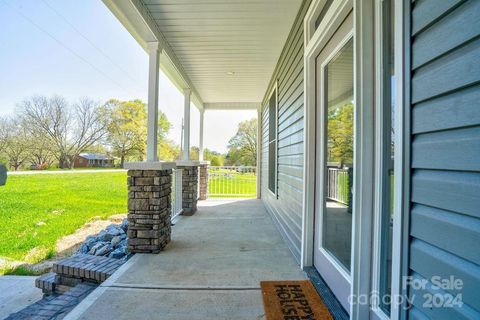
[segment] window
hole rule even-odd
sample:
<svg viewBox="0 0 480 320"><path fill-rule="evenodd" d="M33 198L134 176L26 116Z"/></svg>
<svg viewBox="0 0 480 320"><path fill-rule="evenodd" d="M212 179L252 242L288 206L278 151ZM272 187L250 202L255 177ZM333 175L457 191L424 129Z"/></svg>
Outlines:
<svg viewBox="0 0 480 320"><path fill-rule="evenodd" d="M334 0L317 0L312 2L306 15L304 21L306 21L305 30L304 30L307 42L312 38L318 28L325 17L330 8L334 2Z"/></svg>
<svg viewBox="0 0 480 320"><path fill-rule="evenodd" d="M354 168L353 164L354 154L354 61L353 38L350 38L324 68L325 104L324 124L326 141L323 163L325 176L323 205L324 203L322 242L323 247L331 253L346 270L350 273L351 259L352 225L353 181Z"/></svg>
<svg viewBox="0 0 480 320"><path fill-rule="evenodd" d="M327 0L324 4L315 21L315 30L318 29L318 28L326 13L330 7L333 1L334 0Z"/></svg>
<svg viewBox="0 0 480 320"><path fill-rule="evenodd" d="M268 187L270 191L277 195L277 89L275 88L272 93L269 100L268 104L269 112L269 151L268 174Z"/></svg>

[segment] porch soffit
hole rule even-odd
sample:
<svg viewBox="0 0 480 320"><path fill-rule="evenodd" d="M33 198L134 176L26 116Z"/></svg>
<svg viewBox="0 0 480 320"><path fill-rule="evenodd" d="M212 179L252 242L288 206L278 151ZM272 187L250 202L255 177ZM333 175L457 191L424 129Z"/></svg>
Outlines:
<svg viewBox="0 0 480 320"><path fill-rule="evenodd" d="M137 6L141 4L141 10L122 12L123 18L111 8L119 9L118 2L126 0L103 0L143 47L149 39L145 39L146 32L141 32L128 25L139 21L138 15L142 15L142 20L153 23L171 52L167 52L171 65L167 67L166 73L179 87L183 85L174 80L178 77L172 73L179 72L179 78L185 83L189 83L198 97L197 101L202 101L212 108L218 108L222 105L225 109L239 107L239 103L244 103L242 107L252 106L262 100L277 62L301 4L303 0L129 0Z"/></svg>

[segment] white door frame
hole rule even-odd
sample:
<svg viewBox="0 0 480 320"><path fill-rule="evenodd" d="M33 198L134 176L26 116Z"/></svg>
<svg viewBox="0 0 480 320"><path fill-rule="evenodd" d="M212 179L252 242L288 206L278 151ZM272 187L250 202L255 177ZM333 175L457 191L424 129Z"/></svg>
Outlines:
<svg viewBox="0 0 480 320"><path fill-rule="evenodd" d="M315 212L316 218L314 232L317 233L316 240L314 234L314 253L317 257L314 256L314 265L327 283L336 283L336 288L330 286L334 294L338 297L348 296L351 290L352 278L350 273L335 257L335 255L324 248L320 245L323 241L323 225L326 208L324 203L325 189L325 167L326 163L325 154L326 149L325 127L318 127L325 125L326 121L325 117L327 107L325 104L326 99L316 100L316 110L321 111L316 114L316 159L314 167L319 168L315 173L316 186L315 199L322 199L321 202L315 205ZM326 66L331 63L332 59L339 53L350 40L353 40L353 13L350 13L350 22L335 31L344 34L346 28L350 29L338 42L330 46L330 42L324 49L330 51L327 56L323 57L319 62L318 58L326 54L322 52L317 58L316 66L317 74L317 92L324 92L326 78L325 71ZM339 299L344 308L349 309L349 303ZM348 20L341 20L345 23Z"/></svg>
<svg viewBox="0 0 480 320"><path fill-rule="evenodd" d="M315 143L316 127L316 58L325 45L347 16L353 7L353 0L339 0L333 2L329 10L325 16L319 27L312 36L311 39L305 38L304 69L304 141L304 183L302 227L301 266L304 267L313 265L314 238L315 190L315 153L316 147ZM310 28L311 24L311 20L316 18L311 11L318 7L312 3L304 21L304 27ZM319 2L322 0L314 0L314 2Z"/></svg>
<svg viewBox="0 0 480 320"><path fill-rule="evenodd" d="M384 94L385 86L390 84L384 83L384 77L385 67L383 62L384 48L384 29L383 20L381 16L383 12L384 0L375 0L375 35L376 39L375 54L375 73L376 77L375 84L375 94L376 120L375 129L376 141L375 150L376 156L375 199L374 229L372 247L372 271L371 281L372 291L380 293L380 272L384 272L381 268L382 230L382 220L384 219L383 208L383 196L384 184L383 179L384 167L384 135L386 134L383 122L384 114ZM386 320L390 318L380 307L381 296L378 300L372 301L371 308L371 320ZM396 183L398 174L394 169L395 176L394 180Z"/></svg>
<svg viewBox="0 0 480 320"><path fill-rule="evenodd" d="M323 0L314 0L304 20L305 36L304 73L304 95L305 99L304 116L305 133L304 186L302 230L301 267L313 266L314 238L315 188L315 164L316 100L316 58L320 52L351 10L354 9L354 56L355 120L355 155L354 164L355 168L353 210L358 214L354 214L352 225L352 259L351 274L352 284L351 289L352 297L370 293L371 253L373 214L373 192L374 152L373 148L374 130L374 41L373 28L374 8L372 0L335 0L331 5L317 29L312 36L312 22L316 17L315 12L319 12L319 3ZM350 305L350 319L367 319L369 315L369 305L355 303Z"/></svg>

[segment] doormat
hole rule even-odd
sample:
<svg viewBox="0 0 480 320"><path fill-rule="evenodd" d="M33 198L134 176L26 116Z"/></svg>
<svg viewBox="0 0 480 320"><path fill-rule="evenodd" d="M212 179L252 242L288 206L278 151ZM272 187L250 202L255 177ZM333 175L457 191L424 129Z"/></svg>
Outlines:
<svg viewBox="0 0 480 320"><path fill-rule="evenodd" d="M309 280L304 280L300 281L264 281L260 282L261 287L266 318L266 320L333 320L333 318L312 284Z"/></svg>

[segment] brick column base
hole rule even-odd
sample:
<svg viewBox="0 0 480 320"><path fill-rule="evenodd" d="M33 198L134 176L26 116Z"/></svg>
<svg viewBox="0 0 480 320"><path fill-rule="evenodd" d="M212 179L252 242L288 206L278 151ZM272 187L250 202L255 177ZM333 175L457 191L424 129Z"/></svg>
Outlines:
<svg viewBox="0 0 480 320"><path fill-rule="evenodd" d="M187 166L183 167L178 167L183 169L182 178L182 199L183 215L193 215L197 211L198 189L198 166Z"/></svg>
<svg viewBox="0 0 480 320"><path fill-rule="evenodd" d="M128 217L128 251L134 253L159 253L170 242L171 236L171 188L172 170L128 170L128 208L129 212Z"/></svg>
<svg viewBox="0 0 480 320"><path fill-rule="evenodd" d="M199 177L200 181L199 188L200 186L199 195L199 200L206 200L208 197L208 165L202 165L200 166L199 167Z"/></svg>

